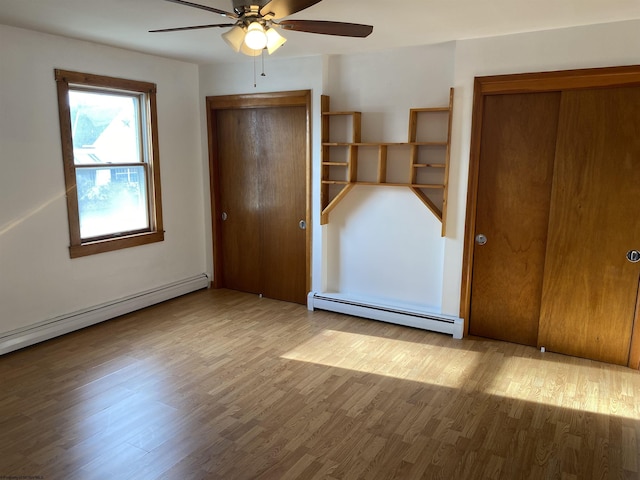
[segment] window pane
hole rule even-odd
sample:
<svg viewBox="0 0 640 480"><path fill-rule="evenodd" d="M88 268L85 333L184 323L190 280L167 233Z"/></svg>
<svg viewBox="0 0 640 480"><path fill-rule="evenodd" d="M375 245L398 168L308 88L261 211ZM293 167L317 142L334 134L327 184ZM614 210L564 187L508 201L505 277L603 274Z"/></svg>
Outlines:
<svg viewBox="0 0 640 480"><path fill-rule="evenodd" d="M139 100L137 96L127 96L74 90L70 90L69 95L75 164L112 163L135 163L143 161L141 157L139 115Z"/></svg>
<svg viewBox="0 0 640 480"><path fill-rule="evenodd" d="M149 229L149 222L146 193L146 168L142 166L130 166L124 167L108 166L97 168L76 168L76 174L81 238L85 239L124 232Z"/></svg>

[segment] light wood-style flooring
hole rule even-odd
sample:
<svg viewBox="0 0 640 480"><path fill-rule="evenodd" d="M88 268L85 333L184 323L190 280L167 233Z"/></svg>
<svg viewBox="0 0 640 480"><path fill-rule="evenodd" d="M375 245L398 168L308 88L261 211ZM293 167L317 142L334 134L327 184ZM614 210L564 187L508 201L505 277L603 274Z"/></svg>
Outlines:
<svg viewBox="0 0 640 480"><path fill-rule="evenodd" d="M205 290L0 357L0 478L41 478L46 480L329 479L640 479L640 373L626 368L539 351L530 347L478 339L455 340L448 336L321 311L308 312L305 307L226 290Z"/></svg>

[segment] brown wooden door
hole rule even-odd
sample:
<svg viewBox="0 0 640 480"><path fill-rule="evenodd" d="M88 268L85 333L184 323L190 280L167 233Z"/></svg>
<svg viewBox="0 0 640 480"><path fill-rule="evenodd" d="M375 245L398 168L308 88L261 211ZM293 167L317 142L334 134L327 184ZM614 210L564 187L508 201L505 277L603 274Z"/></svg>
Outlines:
<svg viewBox="0 0 640 480"><path fill-rule="evenodd" d="M640 274L640 263L632 264L626 258L627 251L640 248L640 87L603 89L563 92L561 104L541 313L539 344L550 350L613 363L627 364Z"/></svg>
<svg viewBox="0 0 640 480"><path fill-rule="evenodd" d="M218 178L220 189L220 208L225 219L221 223L223 285L228 288L259 294L271 298L305 304L306 292L306 233L299 225L301 220L306 220L306 107L282 107L230 109L216 111Z"/></svg>
<svg viewBox="0 0 640 480"><path fill-rule="evenodd" d="M536 346L543 277L543 270L547 239L547 229L560 93L540 93L487 96L484 106L477 201L476 235L485 235L487 240L485 245L475 244L469 325L471 334Z"/></svg>
<svg viewBox="0 0 640 480"><path fill-rule="evenodd" d="M306 231L300 227L300 221L306 221L306 172L305 168L306 130L306 112L304 107L280 107L258 110L257 124L262 140L260 158L264 159L260 166L261 177L260 188L262 232L262 292L266 297L306 304L306 285L305 280L306 266Z"/></svg>
<svg viewBox="0 0 640 480"><path fill-rule="evenodd" d="M219 167L218 175L223 223L221 233L223 258L222 265L222 276L225 287L236 290L252 293L261 293L261 281L259 270L261 227L260 214L260 170L258 144L253 141L248 141L247 133L255 123L255 110L233 110L217 110L218 163Z"/></svg>

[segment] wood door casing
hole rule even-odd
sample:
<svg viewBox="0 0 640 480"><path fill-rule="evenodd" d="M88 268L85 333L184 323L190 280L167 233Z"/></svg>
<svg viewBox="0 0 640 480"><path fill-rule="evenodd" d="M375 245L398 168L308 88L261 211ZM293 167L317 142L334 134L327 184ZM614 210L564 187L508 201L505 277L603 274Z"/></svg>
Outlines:
<svg viewBox="0 0 640 480"><path fill-rule="evenodd" d="M469 327L471 334L535 346L537 342L544 260L546 251L548 218L560 96L558 92L534 94L497 95L486 98L481 146L477 201L476 234L484 234L488 240L485 245L477 246L474 257Z"/></svg>
<svg viewBox="0 0 640 480"><path fill-rule="evenodd" d="M549 350L624 365L628 362L640 272L640 264L632 264L626 258L627 250L640 249L640 139L638 132L640 121L640 87L599 89L563 92L561 106L549 226L549 236L540 322L540 344Z"/></svg>

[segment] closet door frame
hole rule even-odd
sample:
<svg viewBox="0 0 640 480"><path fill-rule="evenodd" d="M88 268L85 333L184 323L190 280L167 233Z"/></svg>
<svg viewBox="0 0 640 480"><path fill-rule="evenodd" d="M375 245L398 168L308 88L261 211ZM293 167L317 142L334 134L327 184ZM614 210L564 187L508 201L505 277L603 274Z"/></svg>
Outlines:
<svg viewBox="0 0 640 480"><path fill-rule="evenodd" d="M474 81L474 91L466 215L461 288L460 317L464 319L464 334L469 335L469 318L471 299L471 285L475 244L474 238L476 223L478 184L484 101L487 96L521 93L534 93L596 88L640 86L640 65L599 68L477 77ZM640 298L639 298L633 328L628 366L635 369L640 368Z"/></svg>

